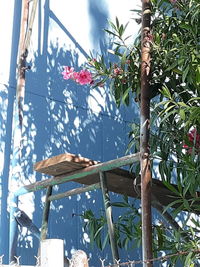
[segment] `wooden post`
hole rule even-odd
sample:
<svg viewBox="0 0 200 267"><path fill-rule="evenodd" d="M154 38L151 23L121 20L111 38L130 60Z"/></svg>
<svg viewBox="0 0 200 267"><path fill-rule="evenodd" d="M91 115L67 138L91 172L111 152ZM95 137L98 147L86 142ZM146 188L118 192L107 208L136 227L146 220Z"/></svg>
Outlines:
<svg viewBox="0 0 200 267"><path fill-rule="evenodd" d="M116 239L115 237L114 228L112 217L112 211L109 194L108 191L106 179L106 176L104 172L101 172L99 173L100 177L100 181L103 197L104 204L106 216L108 228L108 232L110 241L111 249L113 258L113 262L114 264L119 260L119 256Z"/></svg>
<svg viewBox="0 0 200 267"><path fill-rule="evenodd" d="M42 240L40 245L41 247L40 261L42 267L64 267L64 244L63 240L59 239L44 239L46 240Z"/></svg>
<svg viewBox="0 0 200 267"><path fill-rule="evenodd" d="M150 166L150 158L149 139L150 117L150 88L149 84L150 76L150 62L151 36L150 26L151 10L151 5L150 0L142 0L142 15L141 48L141 103L140 126L140 155L141 177L141 195L142 217L142 244L143 260L145 261L143 264L144 267L151 267L153 262L148 262L149 259L152 259L152 230L151 207L151 179L152 181Z"/></svg>

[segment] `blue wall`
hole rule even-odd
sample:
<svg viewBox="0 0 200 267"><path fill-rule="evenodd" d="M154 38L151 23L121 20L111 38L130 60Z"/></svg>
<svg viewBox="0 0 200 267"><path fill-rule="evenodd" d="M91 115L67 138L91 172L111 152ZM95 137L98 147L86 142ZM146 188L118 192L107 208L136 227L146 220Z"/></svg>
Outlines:
<svg viewBox="0 0 200 267"><path fill-rule="evenodd" d="M130 122L137 118L137 108L133 106L128 109L124 107L118 110L109 94L108 88L99 88L93 89L87 86L79 86L72 82L63 80L61 74L63 65L72 66L76 69L80 69L91 50L106 54L106 50L109 44L103 29L107 24L107 18L123 14L115 12L114 6L122 4L114 1L84 0L81 7L79 1L64 2L53 0L41 1L39 3L28 62L31 68L26 74L26 88L24 108L24 126L22 160L23 177L27 184L47 177L34 172L33 167L34 163L49 157L66 152L77 154L96 160L105 161L123 156L127 147L129 126ZM12 154L12 121L16 87L15 72L19 34L21 1L15 1L15 5L12 6L13 22L10 26L11 38L7 41L12 45L8 51L10 63L9 74L0 76L0 103L1 109L0 118L1 128L0 132L2 165L0 179L0 255L4 254L8 262L8 234L9 215L7 211L8 183L10 175L10 158ZM99 191L53 202L51 208L49 231L49 238L61 238L65 240L66 255L70 255L71 249L83 249L89 254L91 253L91 264L95 265L97 256L112 258L109 247L104 254L97 250L93 250L90 245L84 237L83 225L80 216L72 216L72 214L79 214L90 208L97 211L103 207L101 195ZM19 206L33 219L34 223L40 227L45 191L40 191L33 194L29 194L20 198ZM32 264L38 248L38 241L23 229L19 238L18 255L22 255L22 263ZM56 191L64 191L78 186L74 183L60 186L55 188ZM130 8L133 1L123 1L123 11L127 9L125 20ZM85 40L81 33L81 24L84 31L88 32ZM71 14L71 8L76 11L76 5L79 9L76 13ZM74 24L79 25L80 36ZM127 259L128 254L123 253L122 258ZM80 17L80 9L85 13ZM131 250L130 259L134 258ZM134 35L137 30L133 26ZM62 4L66 6L62 10ZM89 24L90 28L85 29ZM140 257L135 254L136 258Z"/></svg>

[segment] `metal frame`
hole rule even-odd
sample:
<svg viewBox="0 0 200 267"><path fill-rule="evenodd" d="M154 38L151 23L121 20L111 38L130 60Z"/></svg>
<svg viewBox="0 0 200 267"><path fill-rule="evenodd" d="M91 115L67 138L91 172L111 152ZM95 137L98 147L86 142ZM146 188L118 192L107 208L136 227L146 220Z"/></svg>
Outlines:
<svg viewBox="0 0 200 267"><path fill-rule="evenodd" d="M28 185L23 186L17 191L15 193L13 197L14 204L17 208L18 200L18 196L31 192L33 192L47 188L45 204L43 211L42 225L41 230L41 240L46 239L48 227L48 221L50 209L50 202L55 200L81 193L101 188L102 192L105 211L107 221L108 225L108 230L113 260L114 264L119 259L119 255L115 238L114 233L114 228L112 218L112 212L108 189L106 179L106 172L113 169L131 164L140 161L140 153L130 155L126 156L113 160L107 162L101 163L94 165L63 175L58 176L41 181ZM100 183L96 183L88 186L83 186L83 187L70 190L63 193L52 195L52 191L53 185L56 185L71 181L72 180L87 176L95 173L99 173ZM14 213L11 213L11 229L16 229L17 225L15 218ZM10 249L10 259L14 259L16 255L13 254L15 250ZM14 244L11 240L10 248L13 248Z"/></svg>
<svg viewBox="0 0 200 267"><path fill-rule="evenodd" d="M25 185L20 188L15 192L15 196L18 196L23 195L29 192L33 192L44 189L45 188L49 186L57 185L62 184L71 180L76 181L76 179L80 179L80 178L88 176L92 174L98 173L102 171L107 171L120 167L124 166L129 165L140 160L140 153L136 153L134 154L133 154L116 159L94 165L75 171L65 174L60 175L44 180L28 185Z"/></svg>
<svg viewBox="0 0 200 267"><path fill-rule="evenodd" d="M46 193L45 205L43 210L42 225L41 230L41 234L40 239L42 240L46 239L48 228L48 223L50 208L50 202L49 198L52 194L52 188L53 190L52 186L48 186Z"/></svg>

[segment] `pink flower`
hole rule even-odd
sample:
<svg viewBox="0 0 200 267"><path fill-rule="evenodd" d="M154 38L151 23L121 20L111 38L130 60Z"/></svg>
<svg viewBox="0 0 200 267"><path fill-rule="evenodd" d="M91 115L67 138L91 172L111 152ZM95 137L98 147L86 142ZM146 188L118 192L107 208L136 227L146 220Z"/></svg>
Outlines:
<svg viewBox="0 0 200 267"><path fill-rule="evenodd" d="M144 39L145 39L146 42L148 42L152 43L154 39L154 37L151 33L147 33L147 34Z"/></svg>
<svg viewBox="0 0 200 267"><path fill-rule="evenodd" d="M117 76L123 73L123 70L119 67L116 65L115 64L113 71L113 73Z"/></svg>
<svg viewBox="0 0 200 267"><path fill-rule="evenodd" d="M189 146L185 144L184 143L183 148L187 149L188 153L190 153L191 154L193 150L194 145L196 147L194 148L198 151L200 151L200 135L198 132L197 134L197 129L195 128L192 130L187 134L190 145L191 146Z"/></svg>
<svg viewBox="0 0 200 267"><path fill-rule="evenodd" d="M64 79L69 80L67 79L72 79L74 75L74 68L73 67L65 66L64 67L64 71L62 73Z"/></svg>
<svg viewBox="0 0 200 267"><path fill-rule="evenodd" d="M73 74L71 78L76 81L78 80L79 74L78 72L73 72Z"/></svg>
<svg viewBox="0 0 200 267"><path fill-rule="evenodd" d="M189 141L196 144L196 146L200 147L200 134L198 133L197 132L196 128L195 128L189 132L188 135Z"/></svg>
<svg viewBox="0 0 200 267"><path fill-rule="evenodd" d="M80 85L88 84L92 83L93 79L92 80L92 76L90 72L86 70L81 70L81 71L77 73L74 75L74 79L75 79L77 83L82 84Z"/></svg>
<svg viewBox="0 0 200 267"><path fill-rule="evenodd" d="M65 66L64 69L63 73L62 71L63 78L67 80L70 79L71 79L82 85L88 84L92 84L93 82L92 75L89 71L85 70L81 70L80 72L75 72L73 67Z"/></svg>

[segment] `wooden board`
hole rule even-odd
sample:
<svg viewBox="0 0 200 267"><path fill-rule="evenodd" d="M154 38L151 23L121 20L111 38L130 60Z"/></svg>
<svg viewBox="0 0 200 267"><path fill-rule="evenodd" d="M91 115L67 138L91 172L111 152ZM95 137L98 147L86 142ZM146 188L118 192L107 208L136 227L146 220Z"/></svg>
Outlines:
<svg viewBox="0 0 200 267"><path fill-rule="evenodd" d="M119 169L114 169L114 170L106 172L107 184L109 191L116 193L133 197L137 197L137 194L134 189L133 183L135 176L134 174L129 172L125 170ZM93 174L83 178L77 179L75 181L81 184L88 185L90 185L94 183L98 183L99 181L99 174Z"/></svg>
<svg viewBox="0 0 200 267"><path fill-rule="evenodd" d="M116 169L111 171L106 172L107 182L108 187L109 191L119 194L120 194L135 198L140 198L139 192L135 190L134 183L135 175L124 170L120 169ZM152 179L152 195L154 195L159 201L162 205L166 206L168 205L175 200L178 199L176 195L164 186L162 182L156 179ZM91 175L80 179L76 179L75 181L81 184L88 185L90 185L99 181L99 175L95 174L96 175Z"/></svg>
<svg viewBox="0 0 200 267"><path fill-rule="evenodd" d="M79 169L93 165L98 163L99 162L95 161L79 156L72 154L68 153L66 154L61 154L36 163L34 166L34 170L48 175L55 176L60 175L66 173L72 172Z"/></svg>

